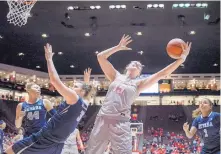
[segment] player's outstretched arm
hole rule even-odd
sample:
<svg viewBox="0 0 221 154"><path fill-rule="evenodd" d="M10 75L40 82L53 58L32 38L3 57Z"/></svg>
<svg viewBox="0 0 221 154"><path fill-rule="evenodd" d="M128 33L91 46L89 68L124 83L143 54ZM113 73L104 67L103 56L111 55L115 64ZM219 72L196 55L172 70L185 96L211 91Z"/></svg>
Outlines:
<svg viewBox="0 0 221 154"><path fill-rule="evenodd" d="M182 44L183 53L181 57L177 60L163 69L149 77L146 78L140 81L140 83L138 85L138 91L140 92L150 87L155 83L169 75L177 69L185 60L188 55L191 48L191 43L188 44L188 41L187 43L184 47Z"/></svg>
<svg viewBox="0 0 221 154"><path fill-rule="evenodd" d="M131 38L128 34L127 36L123 35L122 39L121 39L119 44L118 45L108 49L101 52L97 55L97 58L101 68L105 75L110 81L114 81L114 80L116 76L117 71L116 70L113 66L108 60L108 57L117 52L123 50L132 50L132 49L127 47L128 44L132 42Z"/></svg>
<svg viewBox="0 0 221 154"><path fill-rule="evenodd" d="M54 65L52 58L54 54L52 51L52 46L50 44L46 44L46 46L44 46L45 52L45 57L47 61L48 72L49 74L50 81L56 89L65 99L68 104L74 104L78 101L79 97L74 90L71 89L64 85L60 79Z"/></svg>

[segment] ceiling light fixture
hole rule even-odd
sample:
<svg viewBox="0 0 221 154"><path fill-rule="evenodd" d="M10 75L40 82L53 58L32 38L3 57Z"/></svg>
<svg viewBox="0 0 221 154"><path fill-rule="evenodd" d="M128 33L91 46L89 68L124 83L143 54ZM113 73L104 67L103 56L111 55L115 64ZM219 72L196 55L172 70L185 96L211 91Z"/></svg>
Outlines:
<svg viewBox="0 0 221 154"><path fill-rule="evenodd" d="M42 36L43 38L47 38L49 36L47 34L43 33Z"/></svg>
<svg viewBox="0 0 221 154"><path fill-rule="evenodd" d="M70 68L74 68L75 66L74 65L70 65Z"/></svg>
<svg viewBox="0 0 221 154"><path fill-rule="evenodd" d="M179 66L183 67L186 65L182 64Z"/></svg>
<svg viewBox="0 0 221 154"><path fill-rule="evenodd" d="M147 7L150 8L154 5L151 4L148 4Z"/></svg>
<svg viewBox="0 0 221 154"><path fill-rule="evenodd" d="M95 6L90 6L90 9L95 9Z"/></svg>
<svg viewBox="0 0 221 154"><path fill-rule="evenodd" d="M213 66L216 67L219 65L216 63L214 63Z"/></svg>
<svg viewBox="0 0 221 154"><path fill-rule="evenodd" d="M114 9L115 7L115 5L111 5L110 4L109 9Z"/></svg>
<svg viewBox="0 0 221 154"><path fill-rule="evenodd" d="M72 6L68 6L67 10L73 10L75 8Z"/></svg>
<svg viewBox="0 0 221 154"><path fill-rule="evenodd" d="M173 4L174 9L175 8L178 7L178 4Z"/></svg>
<svg viewBox="0 0 221 154"><path fill-rule="evenodd" d="M85 33L85 36L88 37L90 36L90 33Z"/></svg>
<svg viewBox="0 0 221 154"><path fill-rule="evenodd" d="M100 9L101 7L102 6L98 5L94 7L96 7L96 9Z"/></svg>
<svg viewBox="0 0 221 154"><path fill-rule="evenodd" d="M190 31L189 34L191 35L195 35L197 33L194 31Z"/></svg>
<svg viewBox="0 0 221 154"><path fill-rule="evenodd" d="M126 5L121 5L121 8L125 9L126 7Z"/></svg>
<svg viewBox="0 0 221 154"><path fill-rule="evenodd" d="M190 7L190 5L191 4L187 3L186 2L185 7Z"/></svg>
<svg viewBox="0 0 221 154"><path fill-rule="evenodd" d="M153 7L156 8L158 7L158 4L154 4Z"/></svg>
<svg viewBox="0 0 221 154"><path fill-rule="evenodd" d="M58 52L58 55L62 55L64 53L62 52Z"/></svg>
<svg viewBox="0 0 221 154"><path fill-rule="evenodd" d="M181 7L184 7L184 4L182 3L178 5Z"/></svg>
<svg viewBox="0 0 221 154"><path fill-rule="evenodd" d="M143 54L143 51L141 51L137 52L141 55Z"/></svg>
<svg viewBox="0 0 221 154"><path fill-rule="evenodd" d="M142 34L142 32L137 32L136 35L141 36Z"/></svg>
<svg viewBox="0 0 221 154"><path fill-rule="evenodd" d="M196 5L197 7L201 7L203 5L201 3L197 3Z"/></svg>
<svg viewBox="0 0 221 154"><path fill-rule="evenodd" d="M164 4L159 4L159 7L162 8L164 7Z"/></svg>
<svg viewBox="0 0 221 154"><path fill-rule="evenodd" d="M203 3L202 6L204 7L208 7L208 4L207 3Z"/></svg>
<svg viewBox="0 0 221 154"><path fill-rule="evenodd" d="M18 53L18 56L24 56L24 53L20 52L22 53Z"/></svg>
<svg viewBox="0 0 221 154"><path fill-rule="evenodd" d="M116 5L116 8L119 9L122 7L120 5Z"/></svg>
<svg viewBox="0 0 221 154"><path fill-rule="evenodd" d="M37 67L36 65L36 68L40 68L39 64Z"/></svg>

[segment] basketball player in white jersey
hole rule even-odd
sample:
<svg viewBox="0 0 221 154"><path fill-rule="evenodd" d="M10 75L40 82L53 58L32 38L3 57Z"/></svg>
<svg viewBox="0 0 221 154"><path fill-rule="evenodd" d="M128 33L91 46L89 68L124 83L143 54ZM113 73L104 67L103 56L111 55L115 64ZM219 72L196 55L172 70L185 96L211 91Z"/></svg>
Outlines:
<svg viewBox="0 0 221 154"><path fill-rule="evenodd" d="M112 149L114 154L132 154L132 138L130 130L130 122L131 106L135 99L141 91L150 87L155 83L169 75L177 69L185 60L189 53L191 47L191 43L188 43L182 46L183 52L180 58L174 62L158 72L149 77L142 79L137 79L140 75L143 67L141 63L137 61L133 61L128 64L126 68L126 74L120 74L113 66L108 60L111 55L119 51L126 50L133 50L127 47L128 44L132 42L131 37L124 35L118 45L99 53L97 56L101 68L106 76L111 82L106 97L102 106L96 118L94 127L91 133L90 138L88 142L88 147L85 154L103 154L107 145L110 139Z"/></svg>
<svg viewBox="0 0 221 154"><path fill-rule="evenodd" d="M81 151L84 151L84 147L83 143L81 139L79 130L76 128L73 133L71 133L69 137L67 139L64 144L63 150L62 150L61 154L79 154L78 149L77 142L80 146Z"/></svg>

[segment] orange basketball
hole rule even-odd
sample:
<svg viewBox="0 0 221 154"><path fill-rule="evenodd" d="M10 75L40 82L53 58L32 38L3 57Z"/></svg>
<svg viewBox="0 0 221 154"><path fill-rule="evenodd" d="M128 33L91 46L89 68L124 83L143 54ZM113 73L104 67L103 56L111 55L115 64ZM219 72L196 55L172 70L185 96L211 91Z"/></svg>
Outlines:
<svg viewBox="0 0 221 154"><path fill-rule="evenodd" d="M185 43L182 39L176 38L174 39L173 39L170 41L169 42L167 45L166 49L169 56L174 59L179 59L179 58L181 55L183 51L181 45L181 44L185 45Z"/></svg>

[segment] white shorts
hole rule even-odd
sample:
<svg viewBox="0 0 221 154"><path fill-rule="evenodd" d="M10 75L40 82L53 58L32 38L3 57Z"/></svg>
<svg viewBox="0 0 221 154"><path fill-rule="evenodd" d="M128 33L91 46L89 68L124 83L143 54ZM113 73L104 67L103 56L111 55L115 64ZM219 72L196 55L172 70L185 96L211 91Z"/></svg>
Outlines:
<svg viewBox="0 0 221 154"><path fill-rule="evenodd" d="M79 154L77 145L64 145L63 149L62 150L61 154Z"/></svg>
<svg viewBox="0 0 221 154"><path fill-rule="evenodd" d="M98 116L96 118L94 127L91 133L90 138L87 144L88 144L87 151L86 149L86 154L104 154L105 151L107 147L109 140L111 143L111 147L113 151L113 154L131 154L132 152L132 137L130 127L130 122L123 122L114 120L110 120L103 117Z"/></svg>

